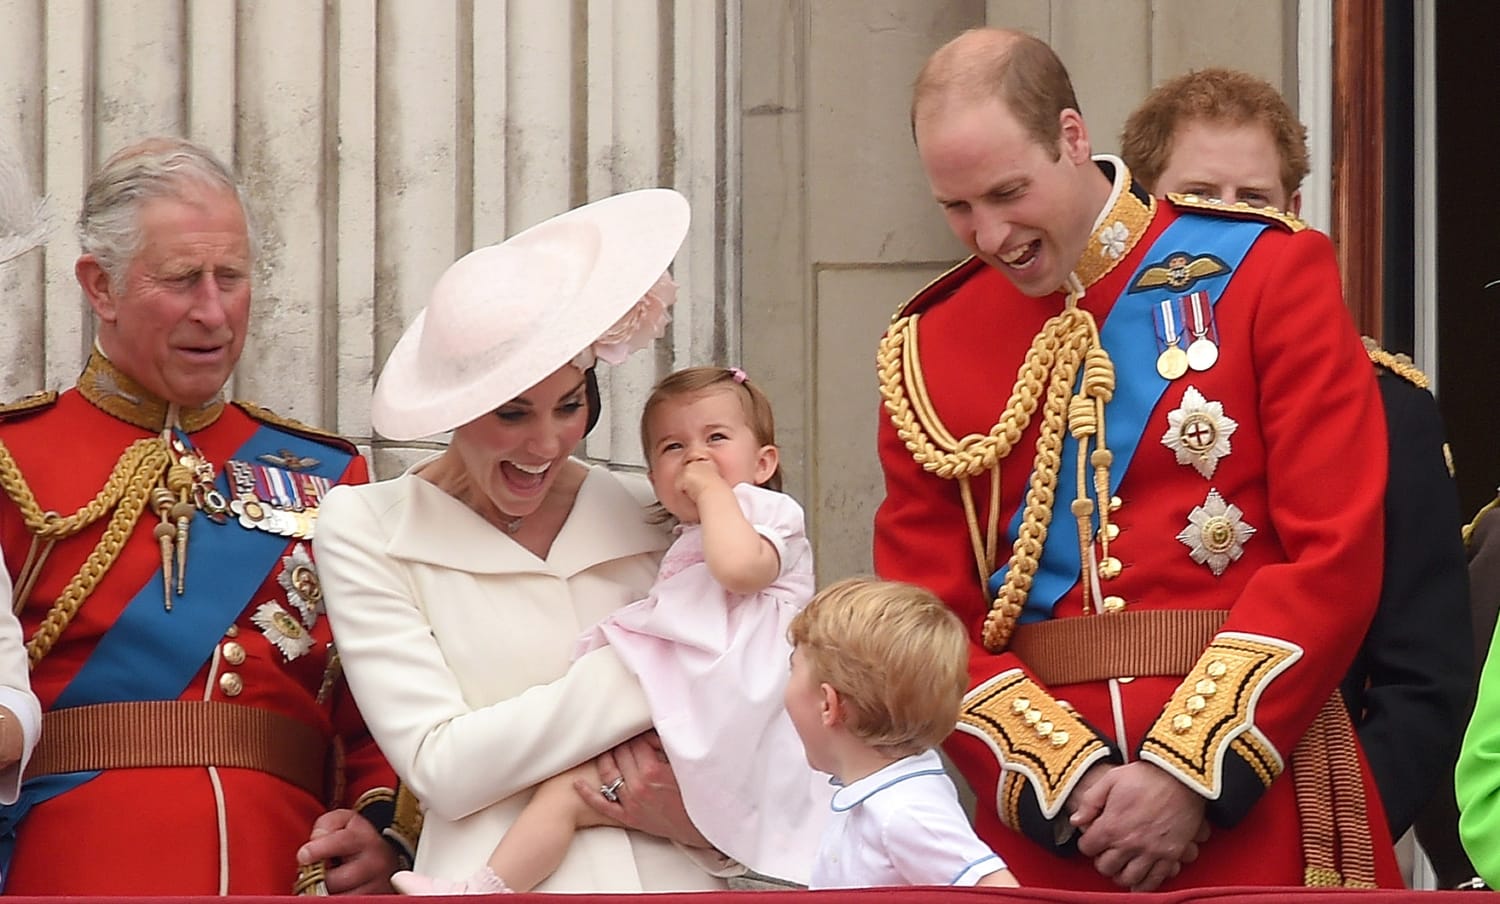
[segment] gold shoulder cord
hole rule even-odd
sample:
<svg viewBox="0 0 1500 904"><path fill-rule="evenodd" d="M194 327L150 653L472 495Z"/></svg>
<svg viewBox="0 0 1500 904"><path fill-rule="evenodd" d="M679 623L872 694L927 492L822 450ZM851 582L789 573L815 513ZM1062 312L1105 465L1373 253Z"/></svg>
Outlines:
<svg viewBox="0 0 1500 904"><path fill-rule="evenodd" d="M1421 389L1430 390L1431 380L1423 371L1417 368L1413 360L1406 354L1393 353L1381 347L1372 337L1362 336L1362 343L1371 362L1379 367L1383 367Z"/></svg>
<svg viewBox="0 0 1500 904"><path fill-rule="evenodd" d="M72 578L26 645L30 664L33 669L47 654L120 553L148 501L150 491L172 462L169 453L161 439L154 437L135 441L122 453L105 484L94 498L69 517L42 510L9 450L0 441L0 486L17 506L34 539L13 591L13 608L18 615L56 542L75 535L113 511L105 532L76 575Z"/></svg>
<svg viewBox="0 0 1500 904"><path fill-rule="evenodd" d="M880 390L897 433L919 465L942 478L958 480L981 586L985 587L994 570L1000 505L1000 469L1040 406L1042 419L1021 526L1015 539L1005 581L995 598L984 626L984 645L994 652L1005 648L1031 587L1053 512L1064 424L1078 441L1078 494L1070 507L1077 520L1082 561L1091 573L1094 504L1087 494L1087 469L1092 464L1096 496L1108 500L1111 454L1105 442L1103 406L1112 397L1115 381L1113 365L1101 344L1094 317L1077 306L1085 291L1077 276L1070 274L1068 298L1062 311L1047 321L1031 343L1001 417L988 433L955 438L938 417L926 389L917 345L919 313L898 318L887 331L877 353ZM986 529L981 533L969 479L986 472L990 474L991 489ZM1099 506L1098 539L1107 558L1109 506ZM1091 579L1083 580L1084 611L1091 611ZM1084 374L1077 395L1072 390L1081 367Z"/></svg>

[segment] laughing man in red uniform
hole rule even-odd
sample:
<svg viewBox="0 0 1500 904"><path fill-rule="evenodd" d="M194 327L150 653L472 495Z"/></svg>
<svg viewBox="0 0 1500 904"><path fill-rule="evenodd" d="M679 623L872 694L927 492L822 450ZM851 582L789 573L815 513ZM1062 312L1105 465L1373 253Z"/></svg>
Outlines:
<svg viewBox="0 0 1500 904"><path fill-rule="evenodd" d="M938 49L919 75L911 113L920 161L951 228L973 255L899 310L879 349L884 412L879 444L888 493L876 516L875 561L882 576L929 586L963 617L971 632L971 690L948 751L979 797L977 828L1024 884L1147 890L1241 884L1400 885L1381 811L1336 688L1375 609L1380 584L1386 445L1378 389L1343 300L1330 241L1289 218L1187 200L1153 200L1116 157L1095 156L1064 67L1046 44L1016 32L977 29Z"/></svg>

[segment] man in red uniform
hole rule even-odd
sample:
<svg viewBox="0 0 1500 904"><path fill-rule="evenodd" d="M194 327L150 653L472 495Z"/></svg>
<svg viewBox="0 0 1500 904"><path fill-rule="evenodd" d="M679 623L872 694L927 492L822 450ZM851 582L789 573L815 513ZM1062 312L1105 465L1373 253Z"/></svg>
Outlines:
<svg viewBox="0 0 1500 904"><path fill-rule="evenodd" d="M900 309L879 350L879 370L886 411L879 442L888 490L874 526L877 571L933 588L971 627L971 690L948 751L979 797L977 828L1024 883L1091 889L1261 884L1399 885L1381 810L1335 690L1375 609L1380 577L1386 446L1377 385L1343 303L1330 242L1294 220L1214 205L1154 201L1116 157L1095 157L1065 70L1047 45L1014 31L973 30L935 52L917 80L912 111L917 148L936 200L973 256Z"/></svg>
<svg viewBox="0 0 1500 904"><path fill-rule="evenodd" d="M184 140L157 138L125 149L105 163L88 188L79 222L78 280L96 315L96 346L76 387L9 405L0 418L0 537L43 710L43 732L18 803L4 810L5 891L15 894L284 894L325 884L330 892L387 892L398 852L381 834L394 813L393 775L368 736L340 677L309 546L318 501L333 483L365 481L365 464L350 444L220 395L247 337L254 260L244 203L231 175L209 152Z"/></svg>
<svg viewBox="0 0 1500 904"><path fill-rule="evenodd" d="M1459 843L1453 776L1458 747L1471 710L1475 681L1466 567L1457 489L1448 466L1442 416L1424 375L1406 358L1378 349L1371 340L1366 347L1375 366L1387 424L1390 472L1385 498L1386 526L1382 590L1376 615L1341 689L1377 785L1393 838L1414 827L1438 874L1440 887L1453 887L1475 875ZM1275 87L1253 75L1221 67L1182 74L1157 86L1128 119L1121 135L1121 155L1137 179L1155 194L1181 193L1299 213L1301 184L1309 169L1305 130Z"/></svg>

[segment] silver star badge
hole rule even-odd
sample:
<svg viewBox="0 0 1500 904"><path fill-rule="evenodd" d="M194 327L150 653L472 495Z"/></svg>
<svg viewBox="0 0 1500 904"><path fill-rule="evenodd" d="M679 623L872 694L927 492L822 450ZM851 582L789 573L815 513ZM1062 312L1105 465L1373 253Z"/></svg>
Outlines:
<svg viewBox="0 0 1500 904"><path fill-rule="evenodd" d="M251 620L261 631L268 640L279 649L288 661L294 660L307 653L313 646L313 638L298 619L275 602L267 602L260 605L251 616Z"/></svg>
<svg viewBox="0 0 1500 904"><path fill-rule="evenodd" d="M290 554L282 558L282 569L278 576L278 581L285 591L289 602L300 613L304 626L309 629L315 625L318 615L322 610L322 591L312 558L304 542L295 544Z"/></svg>
<svg viewBox="0 0 1500 904"><path fill-rule="evenodd" d="M1230 438L1237 429L1238 423L1224 414L1222 402L1207 401L1195 387L1188 386L1180 407L1168 413L1169 426L1160 441L1174 452L1178 464L1191 464L1204 478L1212 478L1220 459L1232 453Z"/></svg>
<svg viewBox="0 0 1500 904"><path fill-rule="evenodd" d="M1195 563L1206 564L1215 576L1221 576L1229 564L1242 556L1244 544L1255 532L1255 528L1243 521L1243 513L1237 506L1225 503L1215 488L1211 489L1204 503L1195 507L1189 516L1189 523L1176 538L1190 549L1190 557Z"/></svg>

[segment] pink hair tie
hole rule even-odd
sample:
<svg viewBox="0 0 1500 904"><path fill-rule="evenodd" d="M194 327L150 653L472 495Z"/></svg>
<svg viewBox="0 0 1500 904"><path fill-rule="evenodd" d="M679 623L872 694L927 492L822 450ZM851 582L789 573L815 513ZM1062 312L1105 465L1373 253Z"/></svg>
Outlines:
<svg viewBox="0 0 1500 904"><path fill-rule="evenodd" d="M742 370L738 368L729 368L730 372L735 382L742 384L748 381L747 374Z"/></svg>

